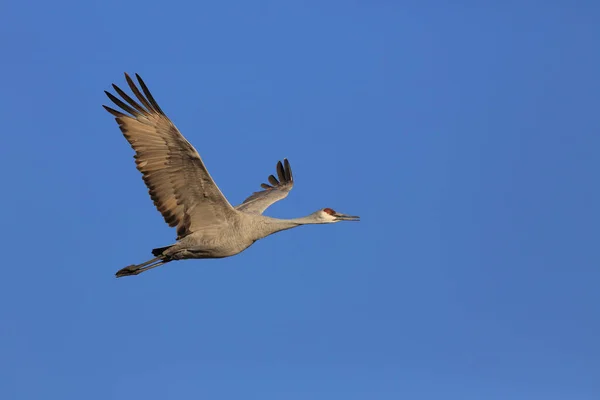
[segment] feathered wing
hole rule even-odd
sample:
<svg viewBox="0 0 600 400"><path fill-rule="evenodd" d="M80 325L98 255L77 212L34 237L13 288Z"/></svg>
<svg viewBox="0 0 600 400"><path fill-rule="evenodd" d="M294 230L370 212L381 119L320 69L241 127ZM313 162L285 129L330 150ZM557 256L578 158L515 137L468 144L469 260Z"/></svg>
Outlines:
<svg viewBox="0 0 600 400"><path fill-rule="evenodd" d="M168 225L177 228L178 239L200 229L225 223L235 211L214 182L195 148L188 142L161 109L140 77L136 74L143 95L128 74L124 74L128 84L139 103L135 101L113 83L113 87L124 101L105 91L107 95L123 112L104 106L106 110L114 116L123 134L134 150L137 168L142 174L152 200Z"/></svg>
<svg viewBox="0 0 600 400"><path fill-rule="evenodd" d="M292 172L290 164L286 158L283 164L280 160L277 164L277 170L278 180L273 174L268 177L269 184L264 183L260 185L264 190L254 193L241 204L235 207L239 211L252 214L261 214L271 205L287 196L294 184Z"/></svg>

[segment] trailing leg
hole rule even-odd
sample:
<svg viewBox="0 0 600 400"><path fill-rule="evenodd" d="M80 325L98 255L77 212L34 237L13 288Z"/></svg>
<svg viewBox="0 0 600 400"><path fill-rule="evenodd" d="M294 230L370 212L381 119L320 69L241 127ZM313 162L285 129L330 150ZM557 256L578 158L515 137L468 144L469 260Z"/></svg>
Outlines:
<svg viewBox="0 0 600 400"><path fill-rule="evenodd" d="M116 277L119 278L119 277L137 275L143 272L156 267L163 265L171 260L164 256L159 256L148 261L140 264L127 266L116 272Z"/></svg>

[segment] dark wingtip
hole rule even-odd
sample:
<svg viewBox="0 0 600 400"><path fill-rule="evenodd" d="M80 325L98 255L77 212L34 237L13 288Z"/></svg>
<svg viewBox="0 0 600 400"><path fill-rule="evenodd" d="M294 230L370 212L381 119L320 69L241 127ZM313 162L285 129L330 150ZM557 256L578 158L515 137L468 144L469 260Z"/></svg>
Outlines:
<svg viewBox="0 0 600 400"><path fill-rule="evenodd" d="M291 167L289 162L287 158L284 158L284 169L286 176L287 181L291 182L293 181L293 177Z"/></svg>
<svg viewBox="0 0 600 400"><path fill-rule="evenodd" d="M126 116L126 115L105 105L102 105L104 109L114 116L118 118L121 117Z"/></svg>
<svg viewBox="0 0 600 400"><path fill-rule="evenodd" d="M280 182L276 179L274 175L270 175L268 178L269 183L270 183L274 186L278 186Z"/></svg>
<svg viewBox="0 0 600 400"><path fill-rule="evenodd" d="M152 95L147 86L142 79L139 74L135 73L135 75L148 101L152 106L153 109L159 113L163 115L165 115L165 114L160 107Z"/></svg>
<svg viewBox="0 0 600 400"><path fill-rule="evenodd" d="M105 91L106 95L110 98L109 99L123 110L131 114L132 115L136 116L138 113L135 109L130 106L122 101L111 93L107 91ZM116 89L118 93L119 93L123 92L118 88L116 88L116 85L113 85ZM129 97L126 95L125 93L125 97Z"/></svg>
<svg viewBox="0 0 600 400"><path fill-rule="evenodd" d="M287 177L285 173L283 165L281 161L278 161L276 168L278 177L280 182L284 183L287 181Z"/></svg>
<svg viewBox="0 0 600 400"><path fill-rule="evenodd" d="M133 80L130 76L129 74L125 73L126 82L135 96L142 104L149 111L153 111L154 109L151 103L144 96L140 91ZM135 74L138 79L141 80L141 79L138 74Z"/></svg>
<svg viewBox="0 0 600 400"><path fill-rule="evenodd" d="M136 78L142 87L146 86L145 83L141 77L138 73L136 73L134 74Z"/></svg>

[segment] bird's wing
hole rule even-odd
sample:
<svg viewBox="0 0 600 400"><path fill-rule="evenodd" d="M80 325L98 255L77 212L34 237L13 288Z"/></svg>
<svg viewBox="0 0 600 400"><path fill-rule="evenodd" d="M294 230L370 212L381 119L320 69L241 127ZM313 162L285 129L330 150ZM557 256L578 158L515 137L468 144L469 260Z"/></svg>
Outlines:
<svg viewBox="0 0 600 400"><path fill-rule="evenodd" d="M168 225L177 228L178 240L197 230L227 223L228 218L236 212L214 182L195 148L188 142L161 109L140 77L136 76L143 93L138 88L128 74L124 74L128 84L139 103L135 101L114 84L112 86L124 101L105 91L107 95L123 112L104 106L106 110L114 116L123 134L134 150L137 168L142 174L152 200Z"/></svg>
<svg viewBox="0 0 600 400"><path fill-rule="evenodd" d="M276 168L279 181L273 174L268 177L269 184L262 183L261 186L264 190L254 193L241 204L235 207L239 211L252 214L262 214L269 206L286 197L293 186L294 182L291 168L287 159L284 159L284 163L279 161Z"/></svg>

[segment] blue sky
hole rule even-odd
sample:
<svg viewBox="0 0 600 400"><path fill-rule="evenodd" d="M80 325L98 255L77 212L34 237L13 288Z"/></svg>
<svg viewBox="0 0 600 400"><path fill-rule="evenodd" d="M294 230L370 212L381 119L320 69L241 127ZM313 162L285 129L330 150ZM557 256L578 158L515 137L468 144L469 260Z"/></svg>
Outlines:
<svg viewBox="0 0 600 400"><path fill-rule="evenodd" d="M0 16L2 147L3 260L0 287L0 397L4 399L332 399L600 399L600 255L600 191L598 183L600 136L600 5L591 1L451 2L437 1L289 1L167 2L65 1L4 4ZM110 115L101 108L111 83L124 84L123 71L140 73L165 111L197 149L226 196L236 204L258 188L283 156L291 160L297 185L288 198L269 209L268 216L297 217L325 207L361 216L362 222L303 227L273 235L232 259L177 262L133 278L114 279L116 269L149 259L151 248L171 244L175 235L154 208L133 161L132 152Z"/></svg>

